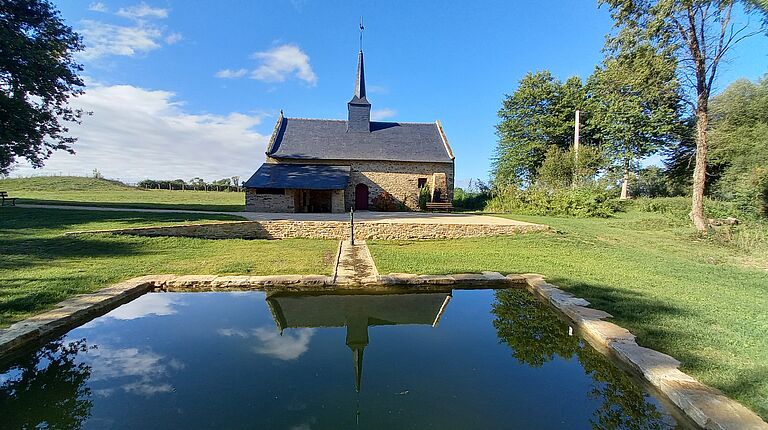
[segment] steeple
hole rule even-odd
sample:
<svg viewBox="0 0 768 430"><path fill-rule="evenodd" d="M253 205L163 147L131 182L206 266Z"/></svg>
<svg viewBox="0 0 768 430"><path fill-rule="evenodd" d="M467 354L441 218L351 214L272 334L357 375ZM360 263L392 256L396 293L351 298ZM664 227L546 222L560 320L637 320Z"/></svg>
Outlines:
<svg viewBox="0 0 768 430"><path fill-rule="evenodd" d="M358 63L356 80L355 85L355 89L353 97L350 103L358 103L369 104L366 97L365 79L364 72L364 62L363 51L361 50L358 55Z"/></svg>
<svg viewBox="0 0 768 430"><path fill-rule="evenodd" d="M348 105L348 126L347 130L351 132L370 132L370 116L371 106L366 97L364 66L364 61L362 47L362 32L364 28L362 24L362 17L360 26L361 36L361 45L358 57L358 63L354 94Z"/></svg>

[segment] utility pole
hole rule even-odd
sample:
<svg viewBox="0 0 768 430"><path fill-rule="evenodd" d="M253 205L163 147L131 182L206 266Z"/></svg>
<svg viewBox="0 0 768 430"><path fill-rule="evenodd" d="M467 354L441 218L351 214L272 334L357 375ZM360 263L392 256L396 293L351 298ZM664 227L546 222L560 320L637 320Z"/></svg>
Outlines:
<svg viewBox="0 0 768 430"><path fill-rule="evenodd" d="M580 141L579 143L580 135L580 111L576 109L575 113L574 134L574 145L573 149L574 153L574 165L572 187L575 188L579 185L579 149Z"/></svg>

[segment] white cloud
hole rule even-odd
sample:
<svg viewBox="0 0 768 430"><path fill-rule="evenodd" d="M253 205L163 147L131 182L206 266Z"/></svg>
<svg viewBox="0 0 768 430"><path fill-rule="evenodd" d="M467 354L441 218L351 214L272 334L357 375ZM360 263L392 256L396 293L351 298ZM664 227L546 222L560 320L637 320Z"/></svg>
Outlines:
<svg viewBox="0 0 768 430"><path fill-rule="evenodd" d="M380 109L373 109L371 112L371 119L379 121L380 120L387 119L393 117L397 115L397 111L393 109L387 108Z"/></svg>
<svg viewBox="0 0 768 430"><path fill-rule="evenodd" d="M310 85L315 85L317 81L317 77L311 68L309 56L300 49L297 45L289 44L283 44L266 51L254 53L252 57L262 62L256 69L251 72L251 78L268 82L283 82L289 77L293 75Z"/></svg>
<svg viewBox="0 0 768 430"><path fill-rule="evenodd" d="M309 328L296 329L289 332L279 333L274 328L266 327L260 327L252 329L246 330L234 328L224 328L217 331L220 336L246 338L254 337L262 343L252 348L255 353L266 355L275 358L286 361L294 360L298 358L308 350L310 341L314 334L315 329Z"/></svg>
<svg viewBox="0 0 768 430"><path fill-rule="evenodd" d="M111 55L132 57L137 54L144 53L160 48L163 37L162 28L144 23L140 23L133 26L125 26L109 24L98 21L83 20L83 28L79 30L85 41L86 49L77 55L83 60L92 60Z"/></svg>
<svg viewBox="0 0 768 430"><path fill-rule="evenodd" d="M366 89L368 93L373 94L387 94L389 91L387 87L375 85L367 85Z"/></svg>
<svg viewBox="0 0 768 430"><path fill-rule="evenodd" d="M84 38L86 49L77 56L84 60L92 60L111 55L130 57L160 48L163 44L172 45L182 40L183 36L177 32L166 33L165 28L148 21L152 19L162 19L168 17L168 9L154 8L143 2L137 5L125 8L120 8L115 15L131 20L132 24L126 25L113 24L92 20L82 20L82 28L78 30ZM96 2L89 5L89 10L101 12L109 11L104 3Z"/></svg>
<svg viewBox="0 0 768 430"><path fill-rule="evenodd" d="M295 44L282 44L268 50L254 53L251 57L261 62L256 68L250 71L250 78L267 82L283 82L292 77L299 79L312 86L316 85L317 77L310 64L310 57ZM240 78L248 74L248 69L223 69L216 73L216 77L223 78Z"/></svg>
<svg viewBox="0 0 768 430"><path fill-rule="evenodd" d="M169 359L165 356L149 350L141 350L137 348L115 348L102 344L97 348L88 350L87 356L83 356L91 367L90 382L111 381L117 379L129 379L134 381L119 386L126 392L146 396L173 391L173 387L161 379L169 377L172 371L178 371L184 368L184 364L175 359ZM113 388L96 389L97 396L108 396L112 394Z"/></svg>
<svg viewBox="0 0 768 430"><path fill-rule="evenodd" d="M233 328L225 328L217 330L218 334L225 337L235 337L246 338L250 336L248 332L244 330Z"/></svg>
<svg viewBox="0 0 768 430"><path fill-rule="evenodd" d="M230 69L226 69L218 71L215 76L219 78L240 78L246 75L248 71L243 68L236 70Z"/></svg>
<svg viewBox="0 0 768 430"><path fill-rule="evenodd" d="M167 44L171 45L177 43L183 39L183 37L180 33L176 32L175 32L168 35L164 39Z"/></svg>
<svg viewBox="0 0 768 430"><path fill-rule="evenodd" d="M107 7L104 3L100 2L94 2L89 5L88 10L96 12L100 12L104 13L109 11Z"/></svg>
<svg viewBox="0 0 768 430"><path fill-rule="evenodd" d="M160 293L148 293L138 299L118 307L100 318L110 318L120 320L133 320L151 315L160 316L174 315L178 310L173 306L177 304L177 300L171 295Z"/></svg>
<svg viewBox="0 0 768 430"><path fill-rule="evenodd" d="M74 146L76 156L59 151L48 160L44 169L36 170L23 164L14 173L20 175L49 174L71 174L84 175L97 168L106 177L134 182L146 178L168 179L201 177L210 180L237 175L244 179L250 176L263 161L268 137L253 130L261 121L261 116L234 112L226 115L188 113L172 92L146 89L128 85L108 86L90 83L86 93L72 101L72 106L93 112L92 116L83 118L82 125L71 127L71 134L80 139Z"/></svg>
<svg viewBox="0 0 768 430"><path fill-rule="evenodd" d="M132 19L149 18L156 18L160 19L168 17L168 9L154 8L143 2L137 5L125 8L120 8L116 14L120 16Z"/></svg>
<svg viewBox="0 0 768 430"><path fill-rule="evenodd" d="M253 333L262 343L262 345L254 347L254 352L270 356L285 361L295 360L305 353L308 349L310 340L314 334L314 329L309 328L303 329L295 329L295 337L289 333L280 334L273 329L263 328L256 328Z"/></svg>

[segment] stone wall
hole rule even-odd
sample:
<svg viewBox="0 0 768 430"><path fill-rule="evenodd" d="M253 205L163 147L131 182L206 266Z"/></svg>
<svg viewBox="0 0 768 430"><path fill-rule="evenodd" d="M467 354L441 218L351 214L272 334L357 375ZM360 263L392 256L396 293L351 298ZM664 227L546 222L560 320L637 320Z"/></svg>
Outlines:
<svg viewBox="0 0 768 430"><path fill-rule="evenodd" d="M294 199L293 190L284 190L284 194L262 194L256 193L254 189L246 188L245 192L246 206L246 211L276 213L294 212Z"/></svg>
<svg viewBox="0 0 768 430"><path fill-rule="evenodd" d="M320 160L311 161L316 164L339 165L349 165L351 169L349 183L345 192L345 209L354 207L355 186L360 183L366 184L369 188L369 207L374 198L383 192L388 192L396 199L404 204L411 210L418 210L418 199L419 193L418 180L423 177L428 185L434 182L433 175L436 173L445 175L445 183L448 201L452 200L454 187L454 163L405 162L383 161ZM301 165L307 161L277 160L267 157L267 163L274 163L294 162Z"/></svg>
<svg viewBox="0 0 768 430"><path fill-rule="evenodd" d="M202 224L190 224L178 226L151 227L78 232L68 234L98 233L124 234L142 236L157 236L190 237L214 239L275 239L294 238L347 239L349 232L349 223L340 221L298 221L280 220L278 221L243 221ZM538 231L548 231L548 227L543 225L463 224L388 223L377 222L355 222L355 238L363 240L398 240L447 239L475 237L503 236Z"/></svg>

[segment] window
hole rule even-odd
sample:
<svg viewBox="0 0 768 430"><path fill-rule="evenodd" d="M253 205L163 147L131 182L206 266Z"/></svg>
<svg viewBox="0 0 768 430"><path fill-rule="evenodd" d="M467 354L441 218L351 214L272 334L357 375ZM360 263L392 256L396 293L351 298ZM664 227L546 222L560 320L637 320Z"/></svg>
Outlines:
<svg viewBox="0 0 768 430"><path fill-rule="evenodd" d="M284 189L280 188L254 188L254 192L258 194L270 194L283 195L284 193Z"/></svg>
<svg viewBox="0 0 768 430"><path fill-rule="evenodd" d="M427 184L427 178L418 178L418 188L424 188Z"/></svg>

